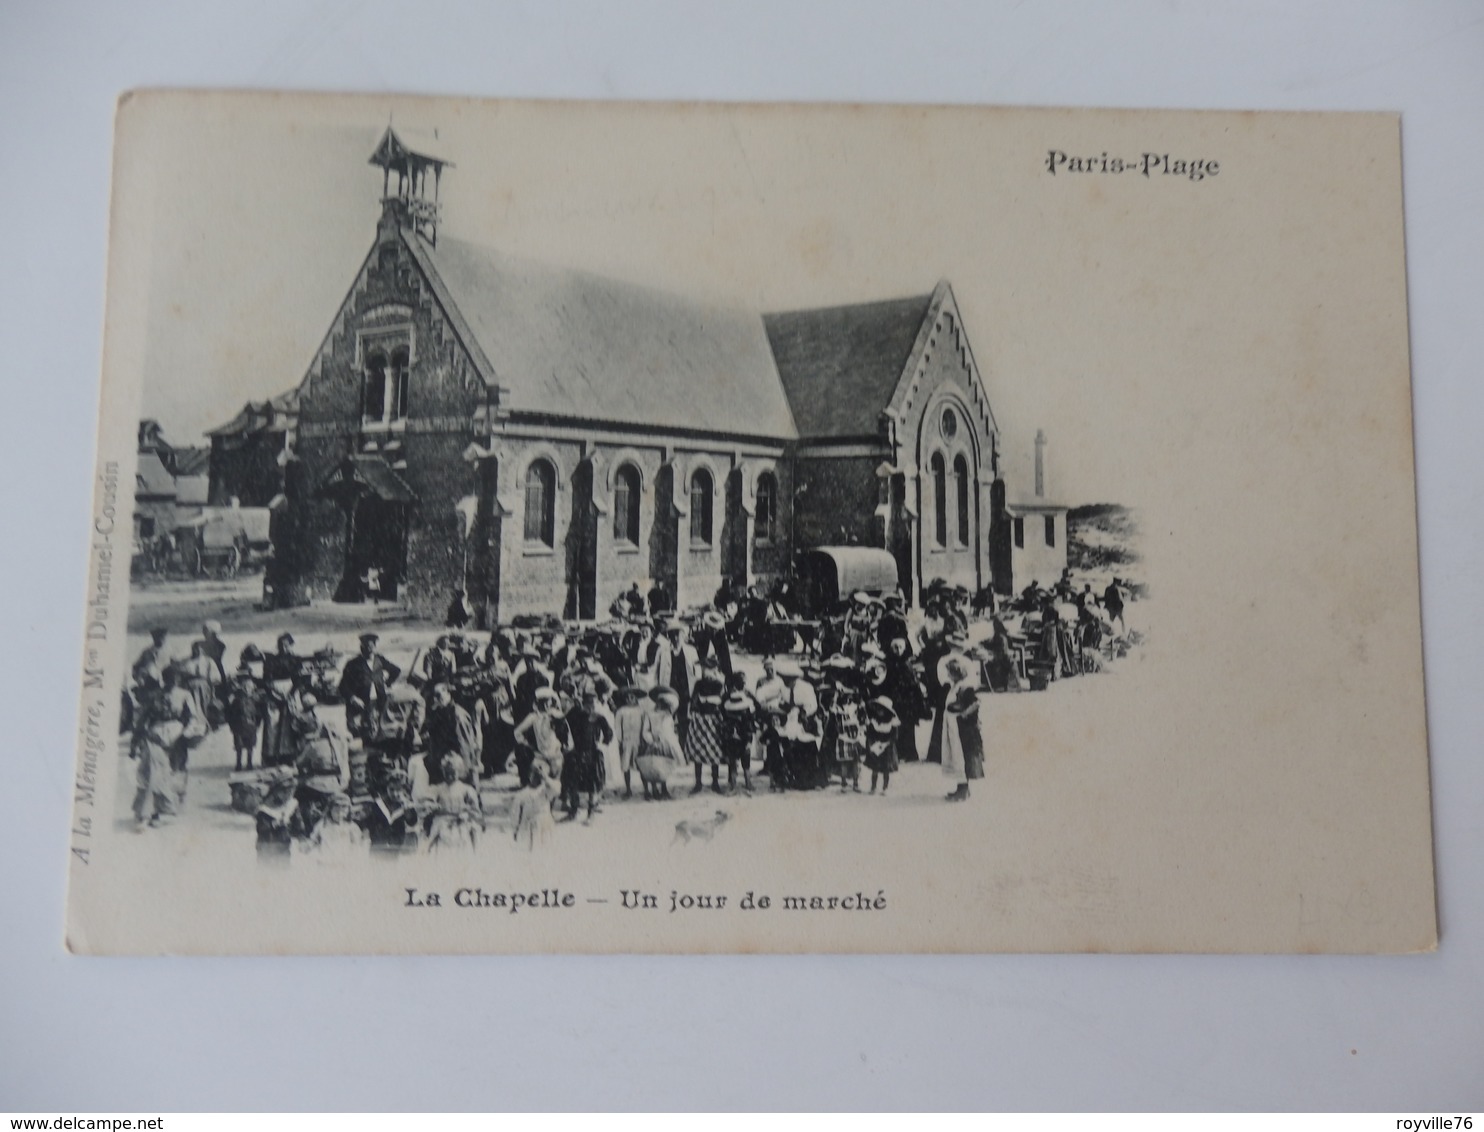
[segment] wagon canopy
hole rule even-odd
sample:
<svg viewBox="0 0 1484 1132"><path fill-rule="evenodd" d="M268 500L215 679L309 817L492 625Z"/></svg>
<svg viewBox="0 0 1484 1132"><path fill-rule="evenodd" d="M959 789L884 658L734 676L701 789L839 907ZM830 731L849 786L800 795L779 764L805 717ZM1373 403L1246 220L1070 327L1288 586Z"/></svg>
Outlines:
<svg viewBox="0 0 1484 1132"><path fill-rule="evenodd" d="M200 545L205 549L217 549L230 547L246 542L250 547L265 548L270 544L270 512L268 508L222 507L206 507L201 514L182 524L182 528L199 532Z"/></svg>
<svg viewBox="0 0 1484 1132"><path fill-rule="evenodd" d="M875 595L895 590L899 583L897 562L890 552L879 548L846 546L813 548L804 553L802 566L812 586L817 586L819 599L826 605L832 605L853 592L862 591Z"/></svg>

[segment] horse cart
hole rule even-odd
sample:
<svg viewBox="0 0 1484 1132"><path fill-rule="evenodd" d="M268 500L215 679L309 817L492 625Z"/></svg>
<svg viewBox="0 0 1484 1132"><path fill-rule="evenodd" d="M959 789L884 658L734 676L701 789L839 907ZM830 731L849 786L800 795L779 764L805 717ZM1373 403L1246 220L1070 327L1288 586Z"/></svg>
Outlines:
<svg viewBox="0 0 1484 1132"><path fill-rule="evenodd" d="M234 578L238 573L261 568L272 548L269 535L270 513L268 508L208 507L176 530L179 561L186 572L197 577Z"/></svg>

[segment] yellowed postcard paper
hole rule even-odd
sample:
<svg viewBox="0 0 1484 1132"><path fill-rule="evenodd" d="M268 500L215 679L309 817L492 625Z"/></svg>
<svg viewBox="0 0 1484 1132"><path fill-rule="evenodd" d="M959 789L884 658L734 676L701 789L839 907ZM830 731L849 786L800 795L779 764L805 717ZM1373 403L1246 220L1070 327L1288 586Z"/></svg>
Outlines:
<svg viewBox="0 0 1484 1132"><path fill-rule="evenodd" d="M884 952L945 951L1408 952L1436 939L1418 596L1399 133L1395 115L1143 112L915 107L578 104L148 91L118 109L97 481L92 526L67 944L84 953Z"/></svg>

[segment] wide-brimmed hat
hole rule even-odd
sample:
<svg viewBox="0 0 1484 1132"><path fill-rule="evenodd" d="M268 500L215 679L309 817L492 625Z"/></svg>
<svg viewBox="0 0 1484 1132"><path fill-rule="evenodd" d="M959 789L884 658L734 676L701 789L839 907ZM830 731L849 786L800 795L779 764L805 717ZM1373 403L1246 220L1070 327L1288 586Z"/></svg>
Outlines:
<svg viewBox="0 0 1484 1132"><path fill-rule="evenodd" d="M559 699L558 693L553 689L549 687L543 687L536 690L533 698L535 703L540 704L544 703L557 702Z"/></svg>
<svg viewBox="0 0 1484 1132"><path fill-rule="evenodd" d="M714 629L721 629L725 628L726 620L720 612L713 610L709 610L704 613L701 619L703 624L709 628Z"/></svg>
<svg viewBox="0 0 1484 1132"><path fill-rule="evenodd" d="M373 631L365 631L358 635L358 640L362 642L368 641L377 642L380 638L380 634Z"/></svg>
<svg viewBox="0 0 1484 1132"><path fill-rule="evenodd" d="M797 679L803 675L800 665L792 659L785 658L775 660L775 671L778 676L785 679Z"/></svg>
<svg viewBox="0 0 1484 1132"><path fill-rule="evenodd" d="M655 704L666 707L672 711L678 709L680 702L679 694L670 687L661 685L650 690L649 697Z"/></svg>

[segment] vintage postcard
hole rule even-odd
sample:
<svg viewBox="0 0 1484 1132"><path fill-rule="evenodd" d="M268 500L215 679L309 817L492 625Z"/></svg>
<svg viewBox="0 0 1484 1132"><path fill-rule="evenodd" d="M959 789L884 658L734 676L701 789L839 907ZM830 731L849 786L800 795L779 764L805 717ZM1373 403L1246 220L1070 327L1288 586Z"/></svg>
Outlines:
<svg viewBox="0 0 1484 1132"><path fill-rule="evenodd" d="M255 93L139 92L118 108L103 379L83 661L67 943L77 953L921 952L1411 952L1436 946L1418 587L1398 117L1384 114L1205 113L799 105L570 104Z"/></svg>

